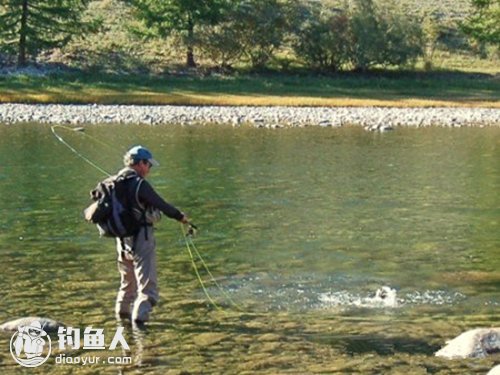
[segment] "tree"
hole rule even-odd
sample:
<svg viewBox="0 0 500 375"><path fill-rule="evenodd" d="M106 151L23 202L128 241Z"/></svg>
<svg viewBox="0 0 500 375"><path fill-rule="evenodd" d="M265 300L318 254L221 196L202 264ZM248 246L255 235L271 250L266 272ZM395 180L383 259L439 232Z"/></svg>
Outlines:
<svg viewBox="0 0 500 375"><path fill-rule="evenodd" d="M197 45L205 56L218 67L224 69L231 69L233 63L234 63L240 59L244 52L242 44L242 39L241 30L235 27L234 20L227 20L219 24L210 26L204 26L201 30L197 39Z"/></svg>
<svg viewBox="0 0 500 375"><path fill-rule="evenodd" d="M184 43L187 49L186 60L187 67L196 67L194 55L195 31L195 27L205 24L216 24L223 16L224 12L232 1L228 0L127 0L133 5L136 10L136 14L145 24L149 31L149 36L160 37L166 37L173 31L180 32L184 38Z"/></svg>
<svg viewBox="0 0 500 375"><path fill-rule="evenodd" d="M240 31L242 49L245 56L250 60L252 67L259 69L264 67L273 56L276 49L280 47L283 42L284 37L288 29L288 14L287 3L294 3L277 0L243 0L237 8L234 14L235 28Z"/></svg>
<svg viewBox="0 0 500 375"><path fill-rule="evenodd" d="M355 7L350 17L351 50L350 55L354 70L365 71L376 65L386 65L401 66L413 61L423 53L424 39L421 25L400 11L396 6L376 4L374 0L354 0Z"/></svg>
<svg viewBox="0 0 500 375"><path fill-rule="evenodd" d="M471 0L472 5L474 10L465 22L461 24L462 28L464 32L480 42L493 44L500 47L500 0Z"/></svg>
<svg viewBox="0 0 500 375"><path fill-rule="evenodd" d="M75 36L84 34L95 27L95 23L82 21L81 17L88 4L88 0L4 0L0 6L0 47L5 51L12 54L17 54L17 60L18 66L26 66L30 59L34 61L41 51L64 46Z"/></svg>
<svg viewBox="0 0 500 375"><path fill-rule="evenodd" d="M197 39L200 49L214 62L220 66L227 67L236 60L247 60L253 68L263 69L274 56L276 51L284 44L284 39L291 30L292 24L296 18L297 0L240 0L234 2L225 15L224 19L215 26L204 28L202 36Z"/></svg>
<svg viewBox="0 0 500 375"><path fill-rule="evenodd" d="M305 20L296 32L297 37L293 45L295 52L299 58L302 58L310 66L317 68L334 72L340 70L349 58L349 20L344 11L336 9L332 10L325 8L311 8Z"/></svg>
<svg viewBox="0 0 500 375"><path fill-rule="evenodd" d="M350 55L354 66L356 70L363 71L380 62L380 53L384 48L384 34L377 18L378 10L373 0L354 0L354 9L350 17L351 41L350 45L351 49Z"/></svg>
<svg viewBox="0 0 500 375"><path fill-rule="evenodd" d="M392 6L389 4L380 9L377 15L379 26L383 33L383 48L381 55L380 63L384 65L401 66L410 63L414 63L417 57L421 56L424 51L425 40L421 24L406 15L396 6Z"/></svg>
<svg viewBox="0 0 500 375"><path fill-rule="evenodd" d="M431 15L427 14L423 17L422 26L422 32L424 67L425 70L431 70L433 63L433 57L437 47L440 34L440 28L439 19L434 19Z"/></svg>

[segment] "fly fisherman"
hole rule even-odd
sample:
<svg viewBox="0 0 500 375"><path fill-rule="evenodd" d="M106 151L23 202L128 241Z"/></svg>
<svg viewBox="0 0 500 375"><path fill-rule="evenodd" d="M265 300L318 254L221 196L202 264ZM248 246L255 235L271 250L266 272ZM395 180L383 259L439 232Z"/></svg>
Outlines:
<svg viewBox="0 0 500 375"><path fill-rule="evenodd" d="M124 162L125 168L118 172L118 175L136 174L135 198L130 200L134 209L146 218L145 223L135 236L121 239L117 238L118 268L121 278L121 282L117 297L115 310L118 318L123 319L129 319L140 328L149 318L150 312L158 300L156 256L156 243L152 224L160 218L159 210L167 216L184 224L188 224L188 219L186 215L160 197L152 187L145 179L150 171L151 167L159 165L157 161L153 159L151 152L142 146L133 146L124 156Z"/></svg>

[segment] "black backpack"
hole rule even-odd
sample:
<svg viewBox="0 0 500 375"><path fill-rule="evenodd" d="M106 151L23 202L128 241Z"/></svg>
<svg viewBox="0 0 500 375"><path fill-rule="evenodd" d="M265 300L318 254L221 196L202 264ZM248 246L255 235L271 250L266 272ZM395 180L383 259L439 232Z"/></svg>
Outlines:
<svg viewBox="0 0 500 375"><path fill-rule="evenodd" d="M136 235L145 224L143 211L140 204L137 199L137 194L143 179L134 172L126 172L106 179L100 182L90 193L93 203L84 210L85 219L89 222L96 224L99 231L100 236L124 238Z"/></svg>

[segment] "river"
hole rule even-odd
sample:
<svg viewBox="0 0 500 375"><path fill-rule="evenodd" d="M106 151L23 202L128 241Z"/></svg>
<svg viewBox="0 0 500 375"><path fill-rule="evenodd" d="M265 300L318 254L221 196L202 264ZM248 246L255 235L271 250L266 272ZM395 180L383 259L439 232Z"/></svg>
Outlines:
<svg viewBox="0 0 500 375"><path fill-rule="evenodd" d="M389 133L370 133L359 127L267 129L221 126L191 126L89 125L82 133L58 127L57 133L78 152L109 173L119 170L123 153L133 144L147 145L161 165L153 169L148 181L169 201L187 213L199 229L193 242L218 284L214 283L199 259L196 264L208 293L220 309L209 302L197 278L179 225L165 217L157 226L159 287L161 298L146 332L136 335L126 326L126 336L135 364L125 366L98 364L56 364L53 357L35 370L39 373L115 373L121 369L147 373L220 374L290 373L397 374L485 374L496 358L477 360L445 360L432 356L447 340L470 328L500 326L500 128L401 128ZM119 281L113 240L99 238L96 229L83 221L82 211L89 203L88 193L104 175L58 141L47 124L0 125L0 252L2 256L1 321L32 315L47 316L77 327L101 327L107 332L115 332L114 301ZM0 372L20 370L8 351L10 336L0 336ZM66 356L85 356L93 353L81 349L65 352ZM376 290L387 286L388 298L375 297Z"/></svg>

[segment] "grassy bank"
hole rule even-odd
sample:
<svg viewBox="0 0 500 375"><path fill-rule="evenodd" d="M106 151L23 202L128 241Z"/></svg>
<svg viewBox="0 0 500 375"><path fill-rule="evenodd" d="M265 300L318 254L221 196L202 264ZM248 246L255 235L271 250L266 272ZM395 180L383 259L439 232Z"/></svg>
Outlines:
<svg viewBox="0 0 500 375"><path fill-rule="evenodd" d="M16 76L0 77L0 102L37 103L73 103L179 105L284 105L311 106L455 106L488 107L500 108L500 79L494 75L458 72L421 73L407 72L382 72L362 75L358 74L346 74L331 76L291 74L262 74L258 75L242 74L230 76L166 76L162 77L140 76L96 75L77 73L67 73L42 77Z"/></svg>

